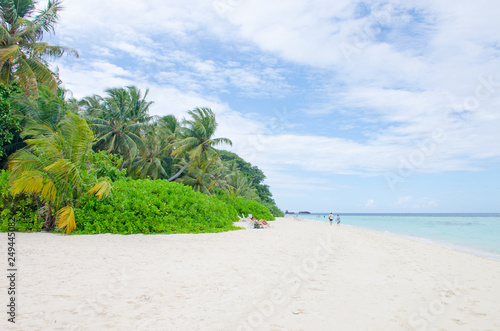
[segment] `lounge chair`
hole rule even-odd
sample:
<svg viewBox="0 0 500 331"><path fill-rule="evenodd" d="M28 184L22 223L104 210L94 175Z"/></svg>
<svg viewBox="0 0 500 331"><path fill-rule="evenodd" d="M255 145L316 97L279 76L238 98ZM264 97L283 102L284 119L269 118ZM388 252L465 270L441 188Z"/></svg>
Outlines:
<svg viewBox="0 0 500 331"><path fill-rule="evenodd" d="M266 220L262 219L260 221L259 219L259 223L263 226L261 227L270 227L270 225Z"/></svg>
<svg viewBox="0 0 500 331"><path fill-rule="evenodd" d="M253 228L257 228L261 229L266 227L270 227L269 223L266 220L262 219L258 221L253 217L251 217L250 220L250 224Z"/></svg>

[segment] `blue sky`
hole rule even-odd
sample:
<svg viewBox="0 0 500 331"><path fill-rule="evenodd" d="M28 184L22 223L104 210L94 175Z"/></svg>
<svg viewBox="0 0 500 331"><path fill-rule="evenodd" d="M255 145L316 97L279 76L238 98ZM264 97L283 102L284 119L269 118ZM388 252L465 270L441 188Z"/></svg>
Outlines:
<svg viewBox="0 0 500 331"><path fill-rule="evenodd" d="M54 63L66 87L78 98L103 93L106 88L133 85L150 89L149 99L155 102L150 111L158 115L173 114L181 118L193 107L211 107L216 113L219 124L217 136L233 140L232 150L264 171L276 202L282 210L325 212L500 212L499 188L500 148L500 47L499 28L500 4L495 1L334 1L322 0L304 1L202 0L192 1L66 0L57 33L52 42L77 48L80 59L64 58Z"/></svg>

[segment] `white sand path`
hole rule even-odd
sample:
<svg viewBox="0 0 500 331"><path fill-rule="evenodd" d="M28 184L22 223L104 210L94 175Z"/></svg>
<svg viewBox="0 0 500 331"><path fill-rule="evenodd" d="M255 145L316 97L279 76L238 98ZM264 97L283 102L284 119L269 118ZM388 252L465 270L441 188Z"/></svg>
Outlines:
<svg viewBox="0 0 500 331"><path fill-rule="evenodd" d="M268 229L254 229L215 234L146 235L102 235L66 236L44 233L17 233L16 325L7 322L8 279L2 276L0 302L3 309L0 330L411 330L500 330L500 262L421 242L380 233L313 221L279 219ZM7 252L7 233L0 235L0 252ZM2 267L7 275L7 257Z"/></svg>

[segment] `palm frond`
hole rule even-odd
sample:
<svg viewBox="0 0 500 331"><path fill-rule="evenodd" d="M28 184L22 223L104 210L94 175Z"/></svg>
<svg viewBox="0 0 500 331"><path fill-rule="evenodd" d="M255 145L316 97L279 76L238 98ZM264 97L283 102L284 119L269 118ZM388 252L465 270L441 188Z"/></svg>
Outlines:
<svg viewBox="0 0 500 331"><path fill-rule="evenodd" d="M62 1L58 0L53 1L49 0L45 9L39 10L34 20L34 23L40 26L43 31L50 33L54 33L54 28L59 18L58 11L62 10L62 4L61 6Z"/></svg>
<svg viewBox="0 0 500 331"><path fill-rule="evenodd" d="M55 74L50 70L46 64L41 62L41 59L36 58L32 57L25 60L28 66L29 66L33 73L36 78L35 82L37 81L47 86L54 94L57 92L57 88L58 84L55 78Z"/></svg>
<svg viewBox="0 0 500 331"><path fill-rule="evenodd" d="M69 234L70 233L75 229L76 229L75 217L73 208L70 206L65 206L58 210L56 214L58 227L60 229L65 228L65 234Z"/></svg>
<svg viewBox="0 0 500 331"><path fill-rule="evenodd" d="M101 181L92 187L87 193L90 194L95 195L100 199L106 198L109 194L111 192L112 188L111 184L107 181Z"/></svg>
<svg viewBox="0 0 500 331"><path fill-rule="evenodd" d="M14 74L17 78L19 82L19 87L24 91L25 95L30 95L34 97L38 97L38 92L36 76L29 64L23 57L18 57L15 62L16 70Z"/></svg>
<svg viewBox="0 0 500 331"><path fill-rule="evenodd" d="M11 156L10 161L8 165L9 171L15 174L20 174L25 171L29 171L38 169L43 168L43 160L37 157L26 148L17 151Z"/></svg>
<svg viewBox="0 0 500 331"><path fill-rule="evenodd" d="M227 144L231 146L232 146L232 141L230 139L226 138L214 138L213 140L212 138L213 145L216 145Z"/></svg>
<svg viewBox="0 0 500 331"><path fill-rule="evenodd" d="M7 45L9 46L4 46L0 47L0 60L5 61L10 60L8 61L13 61L19 54L19 45Z"/></svg>
<svg viewBox="0 0 500 331"><path fill-rule="evenodd" d="M67 159L60 159L44 168L43 169L53 174L54 180L62 185L69 184L71 187L76 188L81 186L82 182L81 174L80 170L76 165L76 164Z"/></svg>
<svg viewBox="0 0 500 331"><path fill-rule="evenodd" d="M12 79L11 73L12 69L12 63L9 61L0 61L2 63L0 71L0 82L9 87Z"/></svg>
<svg viewBox="0 0 500 331"><path fill-rule="evenodd" d="M40 171L26 171L17 176L13 179L11 183L10 193L14 195L20 193L24 192L40 194L46 201L53 203L57 202L58 191L52 180L46 176L47 175Z"/></svg>

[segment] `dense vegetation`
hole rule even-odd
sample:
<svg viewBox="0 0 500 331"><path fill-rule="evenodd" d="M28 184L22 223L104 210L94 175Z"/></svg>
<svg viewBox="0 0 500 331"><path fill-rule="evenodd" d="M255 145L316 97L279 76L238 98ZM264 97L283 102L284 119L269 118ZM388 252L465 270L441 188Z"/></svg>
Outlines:
<svg viewBox="0 0 500 331"><path fill-rule="evenodd" d="M14 230L24 232L40 231L43 226L43 220L38 212L44 205L36 194L23 194L11 195L9 192L9 183L8 181L9 173L1 170L0 175L0 217L1 221L0 226L0 231L5 232L9 231L9 223L11 222L15 225Z"/></svg>
<svg viewBox="0 0 500 331"><path fill-rule="evenodd" d="M0 164L4 164L8 154L4 151L6 147L10 146L15 139L17 134L20 132L21 128L19 124L19 118L14 116L12 107L10 101L13 94L19 93L17 86L12 86L9 88L4 87L6 86L0 84L0 146L2 146L2 149L0 149Z"/></svg>
<svg viewBox="0 0 500 331"><path fill-rule="evenodd" d="M196 108L189 111L187 118L181 120L172 115L157 117L148 113L152 102L147 100L148 90L144 92L134 86L107 88L105 96L95 95L78 100L68 98L57 75L49 69L47 59L60 57L65 53L78 54L70 48L51 45L43 41L44 33L53 33L61 6L61 1L49 1L45 10L35 11L36 0L2 0L0 4L1 29L3 33L0 37L0 165L7 166L10 171L2 173L0 180L2 231L6 231L7 220L15 220L18 231L32 231L62 229L68 234L74 230L78 233L154 233L221 231L232 229L231 222L243 213L270 220L283 215L274 202L262 171L234 154L217 148L233 144L228 138L215 137L217 123L214 112L208 108Z"/></svg>
<svg viewBox="0 0 500 331"><path fill-rule="evenodd" d="M266 177L264 173L257 166L253 166L234 153L227 151L220 151L219 155L222 162L225 165L229 168L237 170L236 175L242 178L238 180L244 182L240 185L233 185L233 187L245 188L247 187L254 189L259 198L258 201L263 205L268 208L272 215L279 217L283 217L284 215L282 211L277 207L270 191L269 186L263 183ZM248 198L250 195L241 195Z"/></svg>
<svg viewBox="0 0 500 331"><path fill-rule="evenodd" d="M216 194L219 199L224 202L229 206L233 208L237 215L246 216L250 214L257 219L273 220L275 219L273 215L268 208L254 200L252 200L232 195L227 191L218 190Z"/></svg>
<svg viewBox="0 0 500 331"><path fill-rule="evenodd" d="M139 233L180 233L217 232L235 229L232 223L238 219L229 206L214 197L207 196L179 183L170 182L162 180L149 180L120 180L113 183L113 192L106 199L99 201L94 197L88 195L80 198L76 214L79 221L75 232L88 234L101 233L118 233L122 234Z"/></svg>

